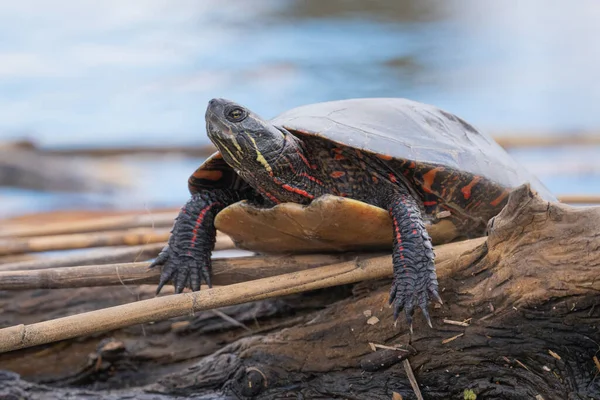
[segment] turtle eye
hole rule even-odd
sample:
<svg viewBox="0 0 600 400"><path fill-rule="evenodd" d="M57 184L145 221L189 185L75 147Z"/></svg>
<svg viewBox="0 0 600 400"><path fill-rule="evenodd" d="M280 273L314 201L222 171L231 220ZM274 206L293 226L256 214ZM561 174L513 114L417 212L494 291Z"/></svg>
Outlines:
<svg viewBox="0 0 600 400"><path fill-rule="evenodd" d="M234 122L240 122L245 119L247 115L246 111L241 108L237 107L228 111L226 116L229 121Z"/></svg>

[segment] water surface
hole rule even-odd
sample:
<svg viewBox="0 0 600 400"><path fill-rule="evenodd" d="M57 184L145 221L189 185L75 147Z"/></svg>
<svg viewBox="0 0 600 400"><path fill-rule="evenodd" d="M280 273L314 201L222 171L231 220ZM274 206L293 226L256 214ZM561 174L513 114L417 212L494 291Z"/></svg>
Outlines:
<svg viewBox="0 0 600 400"><path fill-rule="evenodd" d="M600 47L593 42L600 34L600 3L594 0L580 1L574 6L566 2L453 0L447 1L314 1L236 0L170 1L152 0L108 1L26 1L0 3L0 139L29 136L45 147L63 147L125 145L198 144L207 142L203 119L206 102L213 97L228 97L248 106L268 118L294 106L321 101L359 97L404 97L441 106L488 132L539 131L560 134L600 128ZM12 189L0 189L4 213L78 206L149 207L180 204L187 198L186 179L201 160L134 161L137 186L129 191L102 196L48 194ZM600 193L600 148L567 148L514 151L515 157L539 176L554 193Z"/></svg>

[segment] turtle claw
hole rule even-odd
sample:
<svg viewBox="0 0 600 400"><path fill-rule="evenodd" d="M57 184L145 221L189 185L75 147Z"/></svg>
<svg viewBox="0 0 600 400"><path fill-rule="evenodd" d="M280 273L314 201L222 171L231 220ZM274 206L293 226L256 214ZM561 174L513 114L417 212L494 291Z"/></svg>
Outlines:
<svg viewBox="0 0 600 400"><path fill-rule="evenodd" d="M393 319L396 321L404 309L406 317L406 321L409 327L411 334L413 333L413 316L417 305L421 310L423 315L429 327L433 328L429 312L428 305L430 299L440 303L442 302L437 290L431 290L419 293L420 292L414 293L408 288L394 282L391 289L389 303L394 305L394 314Z"/></svg>
<svg viewBox="0 0 600 400"><path fill-rule="evenodd" d="M149 268L162 267L159 283L157 287L156 294L158 295L162 289L169 281L173 282L175 293L182 293L185 288L189 287L194 291L199 291L203 279L211 288L210 275L210 257L202 257L198 260L189 256L181 257L167 245L150 265Z"/></svg>
<svg viewBox="0 0 600 400"><path fill-rule="evenodd" d="M433 328L430 317L427 307L428 306L422 306L420 307L428 325L431 328Z"/></svg>

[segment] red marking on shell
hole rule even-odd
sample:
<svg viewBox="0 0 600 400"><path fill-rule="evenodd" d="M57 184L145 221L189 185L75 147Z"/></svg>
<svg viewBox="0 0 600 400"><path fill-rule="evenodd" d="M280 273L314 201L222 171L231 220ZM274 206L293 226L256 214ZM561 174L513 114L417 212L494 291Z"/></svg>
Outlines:
<svg viewBox="0 0 600 400"><path fill-rule="evenodd" d="M258 188L257 187L257 191L272 201L276 204L280 204L281 202L279 199L270 193L262 189Z"/></svg>
<svg viewBox="0 0 600 400"><path fill-rule="evenodd" d="M491 205L495 207L499 205L508 195L510 191L507 189L505 189L498 197L490 202L490 206Z"/></svg>
<svg viewBox="0 0 600 400"><path fill-rule="evenodd" d="M433 193L431 187L431 186L434 182L437 173L441 171L444 171L446 169L443 167L436 167L423 175L423 182L422 186L423 190L427 193Z"/></svg>
<svg viewBox="0 0 600 400"><path fill-rule="evenodd" d="M437 201L427 201L422 203L424 204L422 205L427 206L432 206L437 205Z"/></svg>
<svg viewBox="0 0 600 400"><path fill-rule="evenodd" d="M321 186L324 186L323 182L316 178L312 176L305 172L303 172L299 175L305 177L310 180L316 183Z"/></svg>
<svg viewBox="0 0 600 400"><path fill-rule="evenodd" d="M363 157L363 155L361 151L357 149L355 149L356 154L359 159L362 159Z"/></svg>
<svg viewBox="0 0 600 400"><path fill-rule="evenodd" d="M388 161L393 159L393 157L389 155L382 154L378 154L377 157L383 160L384 160Z"/></svg>
<svg viewBox="0 0 600 400"><path fill-rule="evenodd" d="M310 199L314 199L314 196L307 192L301 189L294 187L291 186L287 184L285 184L281 186L281 187L286 190L300 195Z"/></svg>
<svg viewBox="0 0 600 400"><path fill-rule="evenodd" d="M302 153L299 149L297 149L297 153L300 157L306 166L312 169L316 169L318 167L315 165L311 165L308 160Z"/></svg>
<svg viewBox="0 0 600 400"><path fill-rule="evenodd" d="M202 169L198 169L193 173L193 177L197 179L202 179L204 180L217 181L223 178L223 172L219 170Z"/></svg>
<svg viewBox="0 0 600 400"><path fill-rule="evenodd" d="M277 204L279 204L281 203L280 200L275 197L275 196L268 192L264 192L265 195L272 201Z"/></svg>
<svg viewBox="0 0 600 400"><path fill-rule="evenodd" d="M334 159L337 160L345 160L346 158L341 154L335 154Z"/></svg>
<svg viewBox="0 0 600 400"><path fill-rule="evenodd" d="M330 174L330 176L333 178L338 178L343 177L346 173L343 171L335 171Z"/></svg>
<svg viewBox="0 0 600 400"><path fill-rule="evenodd" d="M397 179L395 175L391 173L389 173L389 179L392 183L396 183L397 181Z"/></svg>
<svg viewBox="0 0 600 400"><path fill-rule="evenodd" d="M471 196L471 192L472 188L483 178L480 176L474 176L474 177L469 184L468 184L461 189L464 199L468 200Z"/></svg>
<svg viewBox="0 0 600 400"><path fill-rule="evenodd" d="M334 148L331 150L335 153L340 154L343 152L343 149L341 148Z"/></svg>
<svg viewBox="0 0 600 400"><path fill-rule="evenodd" d="M378 183L379 181L378 177L376 175L372 175L372 180L374 183Z"/></svg>
<svg viewBox="0 0 600 400"><path fill-rule="evenodd" d="M295 167L294 167L292 162L289 162L289 166L292 172L295 174L297 173Z"/></svg>

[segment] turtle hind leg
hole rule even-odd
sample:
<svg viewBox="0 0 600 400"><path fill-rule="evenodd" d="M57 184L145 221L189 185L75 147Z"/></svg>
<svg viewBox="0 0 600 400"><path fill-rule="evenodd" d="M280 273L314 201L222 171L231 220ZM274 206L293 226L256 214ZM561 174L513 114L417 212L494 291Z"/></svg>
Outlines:
<svg viewBox="0 0 600 400"><path fill-rule="evenodd" d="M409 193L396 193L388 205L388 209L393 222L393 237L394 241L393 260L394 278L390 294L390 302L394 307L394 321L398 318L401 311L405 310L407 321L412 329L412 316L417 305L421 309L429 325L431 325L428 309L428 303L432 299L441 303L441 299L438 292L438 284L435 269L433 248L430 237L425 227L417 201Z"/></svg>

